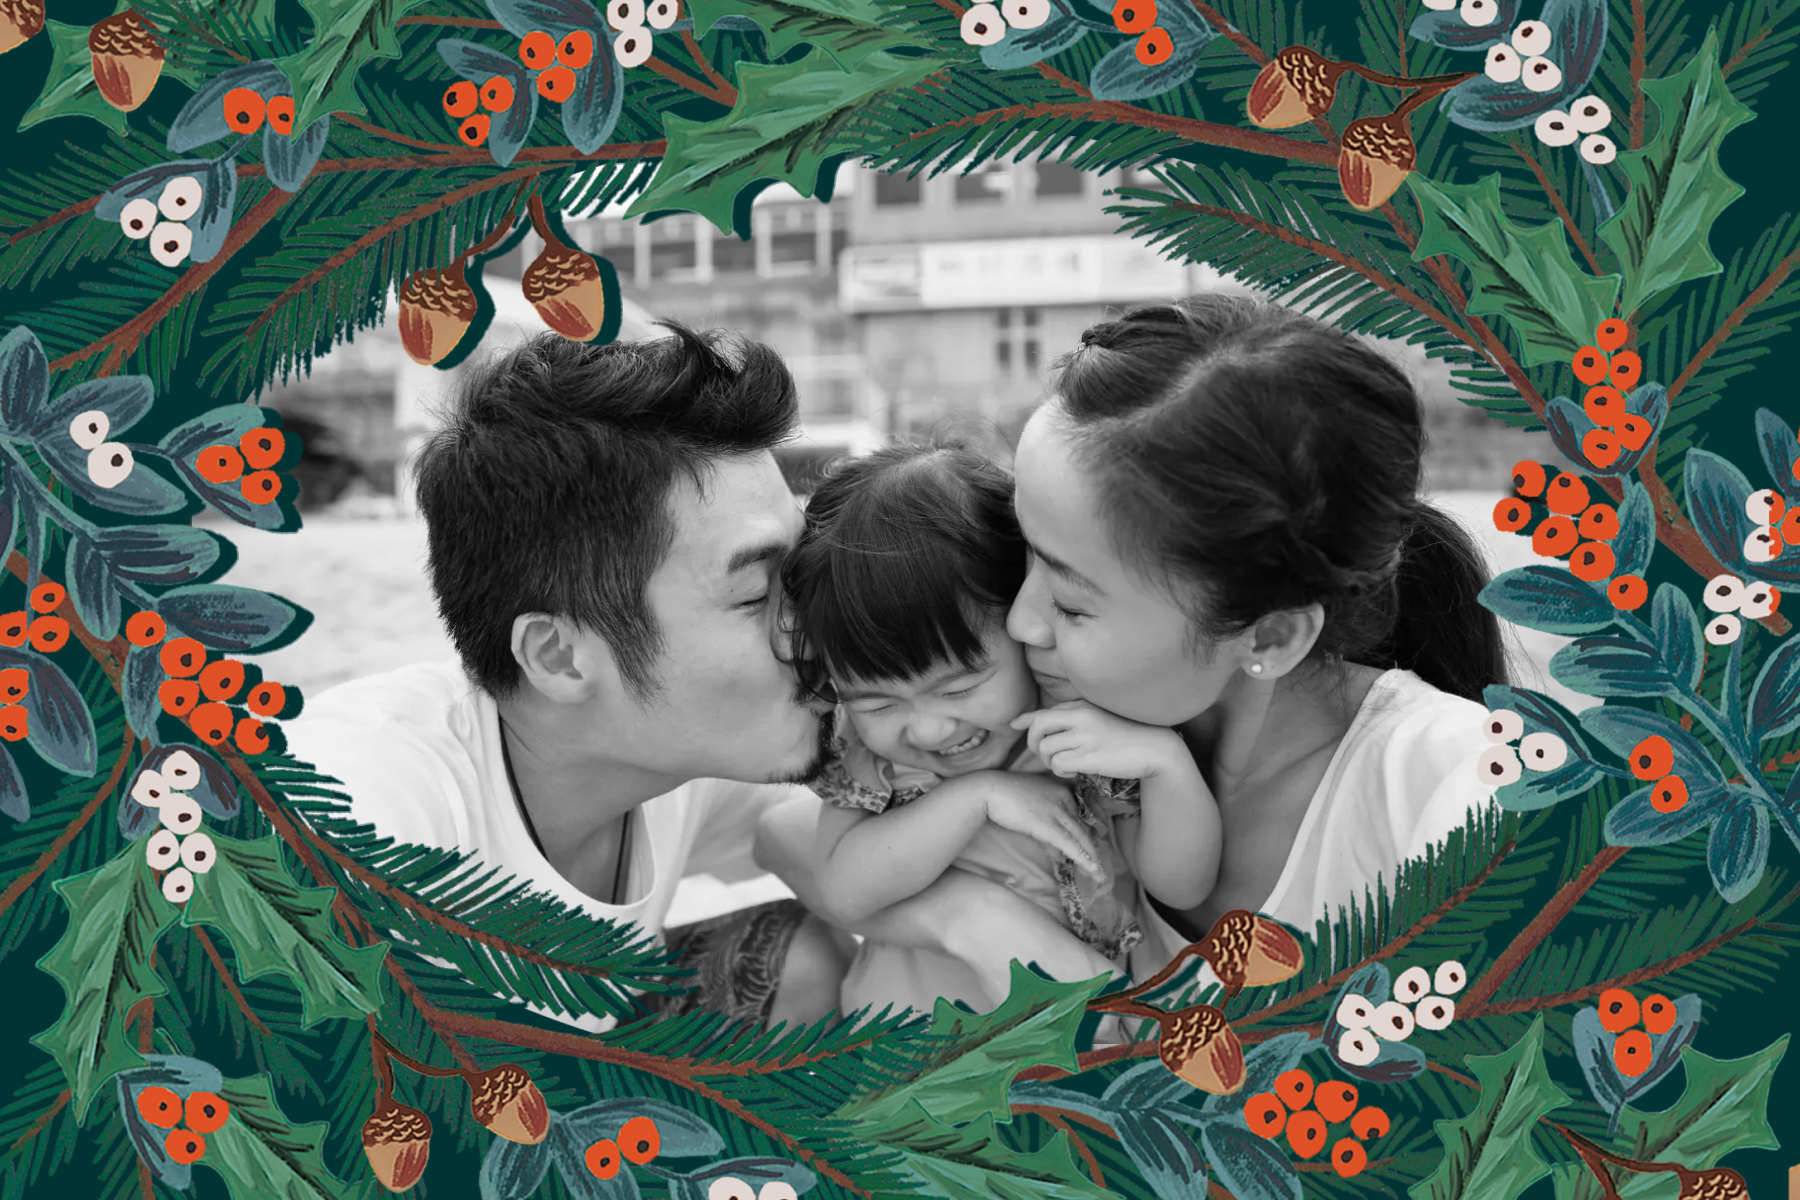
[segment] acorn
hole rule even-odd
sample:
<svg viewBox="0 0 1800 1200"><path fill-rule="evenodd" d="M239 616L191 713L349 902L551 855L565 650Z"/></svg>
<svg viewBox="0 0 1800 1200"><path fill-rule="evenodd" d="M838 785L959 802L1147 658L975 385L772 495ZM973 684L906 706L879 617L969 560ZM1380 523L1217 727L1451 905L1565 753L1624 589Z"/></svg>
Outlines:
<svg viewBox="0 0 1800 1200"><path fill-rule="evenodd" d="M42 30L45 20L44 0L0 0L0 53L5 53L33 37Z"/></svg>
<svg viewBox="0 0 1800 1200"><path fill-rule="evenodd" d="M383 1094L378 1100L375 1113L363 1123L361 1134L364 1151L378 1180L392 1192L405 1191L418 1182L427 1164L432 1130L430 1119L419 1110L398 1103Z"/></svg>
<svg viewBox="0 0 1800 1200"><path fill-rule="evenodd" d="M1233 1094L1242 1087L1247 1076L1242 1045L1221 1011L1211 1005L1201 1004L1158 1018L1160 1029L1159 1054L1164 1064L1180 1078L1199 1089L1214 1094Z"/></svg>
<svg viewBox="0 0 1800 1200"><path fill-rule="evenodd" d="M1336 84L1348 68L1300 44L1282 50L1264 67L1251 87L1247 100L1248 114L1253 124L1268 129L1290 128L1324 115L1334 104Z"/></svg>
<svg viewBox="0 0 1800 1200"><path fill-rule="evenodd" d="M1361 118L1350 123L1343 131L1339 162L1340 184L1353 207L1368 212L1385 204L1413 170L1416 162L1416 151L1404 117L1391 114L1386 116Z"/></svg>
<svg viewBox="0 0 1800 1200"><path fill-rule="evenodd" d="M100 91L109 104L121 111L131 112L147 100L164 66L165 49L153 32L133 10L128 9L93 25L88 38L94 76Z"/></svg>
<svg viewBox="0 0 1800 1200"><path fill-rule="evenodd" d="M1303 951L1297 939L1279 924L1246 910L1233 910L1220 917L1206 937L1194 945L1193 952L1205 960L1228 990L1228 998L1234 996L1246 986L1266 986L1285 981L1299 972L1304 964Z"/></svg>
<svg viewBox="0 0 1800 1200"><path fill-rule="evenodd" d="M477 297L464 276L464 262L459 258L450 268L419 270L410 276L401 288L399 322L403 346L410 357L422 365L433 365L447 356L466 333L477 312Z"/></svg>
<svg viewBox="0 0 1800 1200"><path fill-rule="evenodd" d="M1678 1200L1748 1200L1749 1194L1746 1182L1735 1170L1717 1167L1697 1172L1677 1167L1676 1171L1680 1186Z"/></svg>
<svg viewBox="0 0 1800 1200"><path fill-rule="evenodd" d="M495 1134L519 1144L534 1145L544 1141L549 1129L548 1110L545 1098L525 1070L516 1064L507 1064L486 1072L465 1072L465 1078L471 1089L471 1109L478 1122Z"/></svg>
<svg viewBox="0 0 1800 1200"><path fill-rule="evenodd" d="M604 294L599 267L587 253L552 240L524 273L521 283L523 293L550 327L564 337L577 342L591 341L599 332L605 316Z"/></svg>

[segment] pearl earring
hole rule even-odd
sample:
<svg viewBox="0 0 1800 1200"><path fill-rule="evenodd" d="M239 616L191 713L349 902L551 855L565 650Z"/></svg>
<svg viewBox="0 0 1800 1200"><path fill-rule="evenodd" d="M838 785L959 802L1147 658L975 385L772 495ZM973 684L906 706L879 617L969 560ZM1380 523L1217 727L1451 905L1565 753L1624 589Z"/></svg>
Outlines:
<svg viewBox="0 0 1800 1200"><path fill-rule="evenodd" d="M1265 665L1261 662L1252 662L1248 668L1251 674L1260 676L1263 672Z"/></svg>

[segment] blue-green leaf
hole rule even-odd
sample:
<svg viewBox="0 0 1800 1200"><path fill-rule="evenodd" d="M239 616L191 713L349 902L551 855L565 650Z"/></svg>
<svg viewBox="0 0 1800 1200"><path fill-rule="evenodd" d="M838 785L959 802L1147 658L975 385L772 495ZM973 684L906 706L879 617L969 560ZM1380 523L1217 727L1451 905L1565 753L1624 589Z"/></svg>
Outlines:
<svg viewBox="0 0 1800 1200"><path fill-rule="evenodd" d="M192 585L171 590L160 597L156 608L173 632L192 637L211 649L232 653L255 651L282 637L303 612L277 597L251 589L218 584Z"/></svg>
<svg viewBox="0 0 1800 1200"><path fill-rule="evenodd" d="M23 429L44 405L48 394L48 361L41 344L29 328L22 325L14 328L0 344L0 421L14 429Z"/></svg>
<svg viewBox="0 0 1800 1200"><path fill-rule="evenodd" d="M1480 602L1507 622L1551 633L1569 635L1597 632L1611 625L1617 612L1601 592L1574 577L1566 568L1534 564L1498 574L1480 593Z"/></svg>
<svg viewBox="0 0 1800 1200"><path fill-rule="evenodd" d="M1641 697L1682 694L1684 690L1658 653L1636 641L1616 636L1591 636L1577 639L1559 650L1549 664L1551 673L1560 683L1579 693L1600 697Z"/></svg>
<svg viewBox="0 0 1800 1200"><path fill-rule="evenodd" d="M1607 40L1607 0L1548 0L1538 17L1552 30L1551 56L1563 75L1557 87L1544 91L1531 91L1521 79L1505 84L1480 73L1448 92L1442 110L1453 123L1482 132L1500 132L1532 125L1540 114L1555 109L1566 109L1588 89ZM1479 28L1486 34L1481 48L1505 40L1512 26L1495 21ZM1460 11L1452 9L1441 16L1461 20Z"/></svg>
<svg viewBox="0 0 1800 1200"><path fill-rule="evenodd" d="M290 193L297 192L311 173L321 156L329 136L330 116L322 116L307 127L303 134L294 135L279 133L272 124L266 126L264 134L264 163L269 179L277 188Z"/></svg>
<svg viewBox="0 0 1800 1200"><path fill-rule="evenodd" d="M515 55L504 54L480 44L459 39L443 38L436 43L440 58L459 76L480 86L495 75L505 77L512 86L514 101L504 112L493 116L486 145L494 162L503 167L511 163L528 136L536 114L538 96L533 76ZM602 57L597 47L596 58Z"/></svg>
<svg viewBox="0 0 1800 1200"><path fill-rule="evenodd" d="M1749 735L1753 743L1780 736L1800 727L1800 638L1790 637L1781 643L1765 662L1753 689L1749 718ZM1732 699L1728 694L1724 703L1731 703Z"/></svg>
<svg viewBox="0 0 1800 1200"><path fill-rule="evenodd" d="M1738 802L1728 804L1713 826L1707 849L1707 863L1719 895L1729 903L1736 903L1749 894L1760 880L1766 865L1770 842L1770 816L1768 810L1732 788Z"/></svg>
<svg viewBox="0 0 1800 1200"><path fill-rule="evenodd" d="M292 97L292 86L286 74L273 62L265 60L248 63L223 72L202 84L179 112L169 128L166 145L172 153L184 153L222 138L233 132L228 125L224 111L224 98L232 90L242 87L255 92L265 100L278 96Z"/></svg>
<svg viewBox="0 0 1800 1200"><path fill-rule="evenodd" d="M1758 408L1755 419L1760 452L1766 468L1776 488L1784 494L1790 506L1800 501L1800 473L1795 470L1800 464L1800 445L1797 441L1795 430L1774 412L1766 408Z"/></svg>
<svg viewBox="0 0 1800 1200"><path fill-rule="evenodd" d="M1627 759L1634 747L1653 734L1668 740L1673 752L1673 773L1681 776L1693 799L1723 791L1726 782L1717 765L1697 740L1673 721L1656 713L1625 706L1607 705L1584 711L1580 716L1582 726L1622 759Z"/></svg>
<svg viewBox="0 0 1800 1200"><path fill-rule="evenodd" d="M1672 584L1664 583L1658 588L1652 610L1652 626L1662 659L1672 677L1685 689L1692 690L1699 685L1704 663L1701 628L1696 614L1684 591Z"/></svg>
<svg viewBox="0 0 1800 1200"><path fill-rule="evenodd" d="M1303 1194L1300 1179L1289 1156L1270 1141L1231 1124L1221 1122L1205 1126L1200 1132L1207 1159L1218 1182L1237 1200L1300 1200Z"/></svg>

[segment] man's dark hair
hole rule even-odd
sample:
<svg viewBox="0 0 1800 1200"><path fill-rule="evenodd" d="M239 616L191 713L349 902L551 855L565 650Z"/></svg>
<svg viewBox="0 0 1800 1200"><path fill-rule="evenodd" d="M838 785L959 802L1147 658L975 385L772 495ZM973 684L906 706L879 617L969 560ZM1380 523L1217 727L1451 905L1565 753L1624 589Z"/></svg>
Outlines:
<svg viewBox="0 0 1800 1200"><path fill-rule="evenodd" d="M672 321L662 323L676 336L594 346L546 332L472 369L455 394L443 423L416 459L416 495L428 526L429 570L440 613L465 667L479 686L499 698L516 693L523 676L511 650L511 627L519 613L542 612L566 618L605 637L629 688L640 702L658 691L653 668L665 643L646 599L646 585L673 545L675 529L667 498L679 472L703 488L713 460L770 449L792 435L798 419L793 378L775 350L716 329L700 333Z"/></svg>

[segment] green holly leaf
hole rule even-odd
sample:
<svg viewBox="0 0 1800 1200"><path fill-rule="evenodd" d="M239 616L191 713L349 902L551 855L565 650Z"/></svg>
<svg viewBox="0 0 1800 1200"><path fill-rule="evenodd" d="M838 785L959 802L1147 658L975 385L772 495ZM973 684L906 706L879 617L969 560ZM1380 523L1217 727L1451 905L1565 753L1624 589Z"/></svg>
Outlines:
<svg viewBox="0 0 1800 1200"><path fill-rule="evenodd" d="M779 58L796 44L807 43L827 53L844 70L855 70L872 52L918 45L920 41L895 22L893 15L870 0L690 0L689 9L694 19L696 37L705 34L721 16L742 16L752 19L764 30L770 59Z"/></svg>
<svg viewBox="0 0 1800 1200"><path fill-rule="evenodd" d="M862 1124L889 1120L913 1102L934 1119L958 1125L984 1115L1003 1121L1011 1118L1007 1093L1014 1075L1026 1067L1042 1063L1077 1071L1074 1043L1089 1000L1106 984L1104 978L1068 985L1043 979L1014 961L1011 988L1007 1001L990 1014L970 1014L941 999L937 1003L928 1038L939 1046L922 1069L900 1084L847 1105L839 1114Z"/></svg>
<svg viewBox="0 0 1800 1200"><path fill-rule="evenodd" d="M267 1076L260 1075L227 1081L219 1093L231 1108L224 1126L206 1136L205 1154L198 1162L222 1175L233 1197L280 1197L284 1200L340 1200L348 1187L327 1169L321 1149L330 1127L326 1121L294 1126L274 1101Z"/></svg>
<svg viewBox="0 0 1800 1200"><path fill-rule="evenodd" d="M1553 220L1531 231L1517 228L1503 211L1497 176L1490 174L1474 185L1432 183L1415 171L1407 180L1422 209L1423 226L1413 257L1421 261L1438 254L1448 254L1464 263L1474 275L1474 286L1468 308L1469 313L1503 315L1522 339L1526 366L1568 359L1582 346L1591 343L1596 327L1611 315L1620 284L1617 274L1596 278L1577 268L1561 222Z"/></svg>
<svg viewBox="0 0 1800 1200"><path fill-rule="evenodd" d="M154 945L176 919L176 907L163 897L140 847L135 843L103 867L52 884L71 909L69 928L38 965L62 984L67 1001L55 1025L29 1040L55 1057L67 1077L78 1123L84 1120L87 1107L102 1086L120 1071L144 1065L144 1059L126 1035L125 1016L141 1001L168 992L149 961Z"/></svg>
<svg viewBox="0 0 1800 1200"><path fill-rule="evenodd" d="M45 84L37 99L22 117L18 127L20 131L49 119L67 116L87 116L99 121L115 133L125 134L127 127L127 114L113 107L102 95L94 78L88 40L91 25L73 25L48 19L46 29L52 48L52 60ZM192 88L198 86L198 74L191 68L175 67L165 61L161 77L172 78ZM114 10L115 15L129 6L130 0L121 0Z"/></svg>
<svg viewBox="0 0 1800 1200"><path fill-rule="evenodd" d="M247 981L272 972L288 975L297 985L303 1002L303 1028L332 1017L356 1019L375 1011L380 1005L380 973L384 944L352 950L337 937L328 914L337 890L328 887L302 888L295 884L279 860L279 839L274 835L249 843L213 834L218 856L212 870L198 877L182 918L187 925L208 924L223 930L232 942L241 976Z"/></svg>
<svg viewBox="0 0 1800 1200"><path fill-rule="evenodd" d="M1482 1086L1474 1112L1458 1121L1437 1121L1434 1126L1445 1147L1445 1156L1432 1175L1409 1189L1415 1200L1513 1200L1550 1170L1530 1147L1530 1134L1542 1115L1569 1102L1568 1097L1550 1080L1543 1052L1544 1021L1541 1015L1513 1047L1497 1056L1469 1057L1465 1061Z"/></svg>
<svg viewBox="0 0 1800 1200"><path fill-rule="evenodd" d="M899 58L881 50L868 54L852 72L839 71L828 52L817 49L796 63L772 65L742 64L738 71L739 98L731 113L713 122L697 122L674 116L664 118L668 149L650 185L625 214L629 217L668 208L698 212L727 234L731 232L738 193L758 179L775 179L789 183L804 196L814 195L822 162L834 152L829 136L848 115L878 94L911 88L943 64L929 57Z"/></svg>
<svg viewBox="0 0 1800 1200"><path fill-rule="evenodd" d="M356 79L361 68L373 60L398 57L400 50L394 27L395 21L420 0L301 0L313 19L313 39L298 53L276 60L293 85L295 109L293 135L299 137L316 118L336 111L364 117L368 113L356 90Z"/></svg>
<svg viewBox="0 0 1800 1200"><path fill-rule="evenodd" d="M1709 249L1709 233L1722 211L1746 190L1723 173L1718 160L1719 145L1727 133L1756 115L1732 96L1718 64L1717 31L1712 28L1700 50L1680 73L1665 79L1643 81L1644 93L1655 101L1662 117L1657 137L1640 150L1620 152L1615 163L1631 182L1631 189L1618 213L1598 229L1601 237L1615 250L1625 271L1623 313L1639 312L1652 298L1684 282L1720 273L1722 265Z"/></svg>
<svg viewBox="0 0 1800 1200"><path fill-rule="evenodd" d="M933 1118L916 1100L910 1100L878 1121L856 1126L857 1136L899 1150L900 1165L924 1185L923 1195L949 1200L1116 1200L1113 1194L1097 1187L1074 1163L1066 1135L1059 1132L1039 1150L1029 1154L1008 1148L999 1136L993 1115L985 1112L969 1123L954 1127Z"/></svg>

